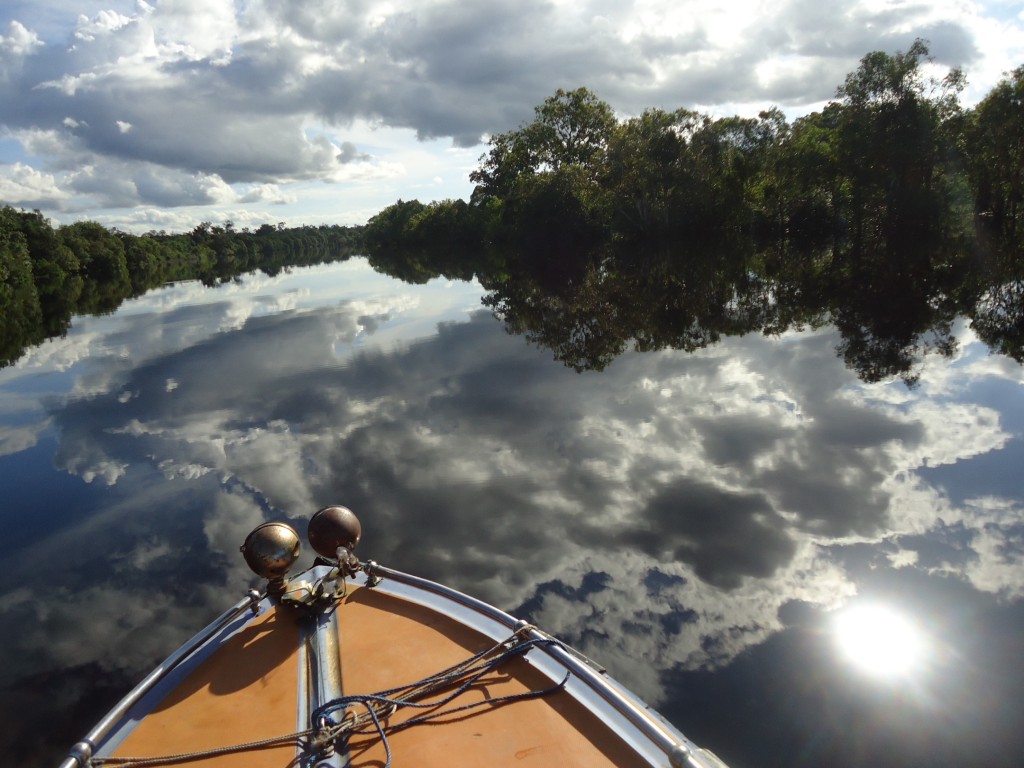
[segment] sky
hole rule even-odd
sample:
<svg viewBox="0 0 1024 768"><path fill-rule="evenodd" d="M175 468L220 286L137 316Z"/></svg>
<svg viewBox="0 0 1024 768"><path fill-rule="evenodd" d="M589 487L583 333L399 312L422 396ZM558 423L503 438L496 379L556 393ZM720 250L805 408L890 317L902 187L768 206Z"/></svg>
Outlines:
<svg viewBox="0 0 1024 768"><path fill-rule="evenodd" d="M87 218L127 231L184 231L203 221L249 225L359 224L399 198L429 200L469 197L468 173L475 168L489 135L514 128L532 118L533 108L559 88L589 87L625 118L650 107L699 109L717 115L748 115L778 105L792 118L820 108L866 52L906 50L916 37L929 41L937 74L961 65L969 81L962 103L975 104L1005 73L1024 62L1024 4L1017 0L893 2L874 0L736 0L727 4L712 0L422 0L412 3L365 0L6 0L0 7L0 203L41 211L58 224Z"/></svg>

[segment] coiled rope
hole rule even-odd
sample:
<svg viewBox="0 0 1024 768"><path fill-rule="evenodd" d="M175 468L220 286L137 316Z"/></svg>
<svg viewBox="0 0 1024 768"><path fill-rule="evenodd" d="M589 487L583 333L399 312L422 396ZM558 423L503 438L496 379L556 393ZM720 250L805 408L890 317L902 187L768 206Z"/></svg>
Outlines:
<svg viewBox="0 0 1024 768"><path fill-rule="evenodd" d="M327 756L354 735L377 733L387 754L384 768L390 768L393 756L387 734L416 725L483 707L495 707L551 694L563 689L572 675L568 672L560 682L547 688L491 698L447 707L482 679L511 659L520 657L536 646L565 646L555 638L523 639L533 626L525 625L518 628L509 638L454 665L416 682L370 694L346 695L330 701L317 708L311 715L312 727L286 735L217 748L170 755L147 757L92 757L87 765L94 767L145 768L185 763L224 755L292 745L304 752L296 761L319 755ZM397 723L384 722L396 712L408 708L430 711ZM427 697L451 689L449 693L430 701L422 701ZM344 712L340 720L331 719L339 712Z"/></svg>

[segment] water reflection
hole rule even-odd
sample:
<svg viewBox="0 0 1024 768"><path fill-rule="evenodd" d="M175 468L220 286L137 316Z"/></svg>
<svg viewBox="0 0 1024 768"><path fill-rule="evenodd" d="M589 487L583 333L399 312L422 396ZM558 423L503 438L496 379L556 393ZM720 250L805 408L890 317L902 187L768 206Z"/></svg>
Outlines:
<svg viewBox="0 0 1024 768"><path fill-rule="evenodd" d="M1023 363L1021 309L1024 262L1017 242L1008 242L980 224L970 233L962 215L942 207L909 222L899 215L885 225L827 237L762 241L739 235L718 238L680 237L666 241L601 239L576 242L555 227L527 245L485 243L453 253L444 241L401 247L389 243L372 252L371 263L402 280L414 273L419 281L438 275L475 277L489 290L484 299L512 332L552 351L555 358L577 371L604 369L626 349L695 351L716 343L722 338L756 332L769 334L831 326L839 332L835 351L862 380L875 383L899 375L908 385L916 382L926 355L955 356L957 344L954 322L967 317L975 334L1001 353Z"/></svg>
<svg viewBox="0 0 1024 768"><path fill-rule="evenodd" d="M913 620L897 608L877 603L860 603L841 609L834 618L833 627L839 652L857 669L885 682L898 683L914 679L928 664L932 650L929 639Z"/></svg>
<svg viewBox="0 0 1024 768"><path fill-rule="evenodd" d="M729 755L767 765L1013 765L1021 755L1019 728L1023 708L1019 696L1024 677L1012 658L1024 617L1020 603L1010 604L993 595L978 593L962 580L877 563L872 575L857 584L865 600L885 601L914 616L936 645L925 673L882 684L836 659L832 614L803 603L787 607L785 628L737 657L729 666L714 672L675 669L666 678L670 701L665 708L674 718L686 714ZM736 744L738 732L758 746L745 749Z"/></svg>
<svg viewBox="0 0 1024 768"><path fill-rule="evenodd" d="M250 578L236 550L247 532L269 516L298 523L326 502L345 502L363 518L365 555L481 595L576 643L662 709L686 732L739 765L858 765L892 754L910 764L1009 763L1022 738L1005 724L1020 721L1024 680L1013 662L1022 627L1022 494L1006 474L1020 445L1020 366L990 355L963 324L949 326L959 345L950 359L926 358L915 390L898 381L866 386L836 356L837 335L829 330L731 338L700 351L621 355L599 375L579 375L506 331L478 306L480 286L435 282L419 288L385 281L360 261L176 300L173 288L110 318L92 318L79 330L0 374L4 449L0 469L20 520L40 519L8 566L10 572L36 574L48 563L44 589L10 581L0 597L3 657L15 660L0 676L11 731L4 744L25 765L42 755L12 735L40 719L31 691L52 690L72 717L52 756L125 684L244 590ZM834 650L833 613L855 597L916 611L928 636L942 639L941 673L927 680L927 707L898 711L899 690L859 682ZM41 459L82 488L81 498L48 483ZM1003 479L990 485L965 478L975 466ZM34 482L19 480L34 442ZM97 678L117 682L97 691Z"/></svg>

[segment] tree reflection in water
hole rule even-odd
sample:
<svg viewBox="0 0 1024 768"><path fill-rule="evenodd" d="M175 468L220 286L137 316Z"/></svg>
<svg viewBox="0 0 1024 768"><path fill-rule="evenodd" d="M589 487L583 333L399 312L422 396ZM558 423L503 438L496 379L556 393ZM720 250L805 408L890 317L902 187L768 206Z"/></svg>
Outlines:
<svg viewBox="0 0 1024 768"><path fill-rule="evenodd" d="M694 351L726 337L756 332L772 335L833 324L842 336L836 352L863 381L874 382L897 376L912 385L926 353L952 357L957 348L953 325L961 317L969 319L976 333L997 351L1024 362L1023 274L1020 255L987 239L954 234L950 223L936 218L907 232L875 232L858 240L756 242L753 238L719 238L676 244L598 244L576 248L562 239L546 247L492 249L483 259L466 251L466 264L486 265L474 273L487 291L484 301L512 332L553 351L555 358L577 371L602 370L629 347L642 351L669 349ZM420 276L451 276L458 256L447 250L433 272L430 251L395 248L371 255L375 268L398 277L413 270ZM923 236L922 230L938 231L939 236Z"/></svg>

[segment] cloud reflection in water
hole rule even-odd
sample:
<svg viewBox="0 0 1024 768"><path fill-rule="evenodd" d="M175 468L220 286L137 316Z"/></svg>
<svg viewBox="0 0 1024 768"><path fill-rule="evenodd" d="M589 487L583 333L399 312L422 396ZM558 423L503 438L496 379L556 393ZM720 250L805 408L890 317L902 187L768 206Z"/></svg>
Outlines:
<svg viewBox="0 0 1024 768"><path fill-rule="evenodd" d="M279 283L158 312L138 312L112 330L91 320L90 363L72 370L72 395L51 398L45 416L58 438L57 468L107 487L78 518L41 538L17 564L62 563L45 595L14 588L0 597L0 616L19 631L1 642L20 662L5 683L62 667L90 665L136 675L245 589L249 577L236 549L248 531L266 517L306 518L324 503L346 503L363 519L365 556L450 584L523 614L579 646L671 715L684 731L740 764L775 764L754 746L759 737L780 749L813 739L796 722L817 717L823 701L848 713L852 740L881 729L880 745L907 733L864 713L879 694L850 691L824 638L827 613L855 595L886 591L897 605L918 599L908 582L927 592L934 617L974 611L970 631L949 646L950 672L935 696L975 696L999 659L1002 622L1020 630L1022 496L1003 483L1000 495L958 497L942 480L1020 443L1007 429L1007 399L969 397L986 381L1019 395L1019 370L995 367L965 342L962 360L925 368L920 389L859 383L836 358L829 333L731 339L701 353L625 354L601 374L575 374L501 329L486 313L464 314L470 289L389 285L350 264L338 299L324 301L323 286L275 304ZM789 753L786 764L856 764L879 745L843 751L812 742L805 762ZM746 719L769 717L793 720L770 738ZM986 658L974 655L971 637L996 643ZM950 732L977 749L981 742L959 727ZM1024 692L1024 680L998 690ZM26 426L6 443L16 450ZM1003 744L1020 741L999 730ZM738 744L735 729L751 729Z"/></svg>

